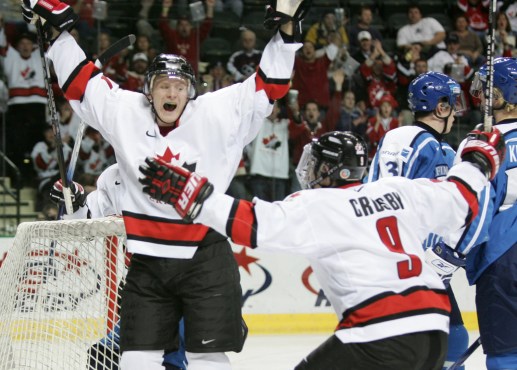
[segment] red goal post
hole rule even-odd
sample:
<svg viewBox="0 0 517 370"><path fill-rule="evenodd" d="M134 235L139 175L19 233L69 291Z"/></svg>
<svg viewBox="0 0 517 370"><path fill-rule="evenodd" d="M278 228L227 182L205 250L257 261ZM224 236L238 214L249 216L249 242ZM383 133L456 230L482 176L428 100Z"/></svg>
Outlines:
<svg viewBox="0 0 517 370"><path fill-rule="evenodd" d="M19 225L13 244L0 267L0 370L24 368L37 369L91 369L90 364L101 360L90 355L89 349L112 331L118 321L119 303L119 289L124 282L127 260L123 245L125 241L125 231L122 219L117 217L108 217L103 219L58 221L28 222ZM107 340L104 355L112 356L111 350L116 344Z"/></svg>

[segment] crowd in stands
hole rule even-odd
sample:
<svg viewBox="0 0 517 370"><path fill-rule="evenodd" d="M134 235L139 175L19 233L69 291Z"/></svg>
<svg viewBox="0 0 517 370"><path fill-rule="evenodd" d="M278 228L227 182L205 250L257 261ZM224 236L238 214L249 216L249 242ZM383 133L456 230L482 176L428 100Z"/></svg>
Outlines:
<svg viewBox="0 0 517 370"><path fill-rule="evenodd" d="M312 8L303 24L302 46L296 57L290 94L277 102L255 141L247 148L229 191L234 196L250 199L254 195L266 200L281 199L299 187L293 172L305 144L324 133L335 130L348 130L361 134L368 144L371 159L384 132L399 126L411 124L413 119L407 108L407 86L416 75L431 70L446 73L461 83L471 109L459 121L455 133L467 131L482 119L478 102L468 92L473 73L486 61L489 0L448 0L393 2L377 0L359 2L314 0ZM92 61L119 38L129 33L138 35L135 44L102 66L104 74L127 90L142 91L146 69L156 55L163 52L182 55L191 63L198 76L197 94L204 94L243 80L255 72L268 36L262 25L264 4L254 0L205 0L201 3L177 0L108 1L107 17L99 12L94 0L68 0L81 18L73 33ZM59 176L54 138L50 130L42 68L34 31L21 20L18 2L8 0L0 9L0 96L8 94L8 106L1 134L0 148L23 172L23 186L33 186L39 189L38 210L45 208L47 187ZM95 129L88 128L83 136L75 180L86 186L94 187L97 176L108 166L116 161L110 146ZM517 1L500 1L495 19L495 56L516 56ZM67 160L74 145L80 121L55 83L53 88ZM451 136L451 145L455 146L460 138Z"/></svg>

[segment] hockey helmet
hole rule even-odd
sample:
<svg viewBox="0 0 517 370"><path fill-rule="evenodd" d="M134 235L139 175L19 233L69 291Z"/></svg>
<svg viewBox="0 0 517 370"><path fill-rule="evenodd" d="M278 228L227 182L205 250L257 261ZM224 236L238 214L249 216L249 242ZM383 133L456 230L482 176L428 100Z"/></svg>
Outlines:
<svg viewBox="0 0 517 370"><path fill-rule="evenodd" d="M466 102L460 85L452 78L442 73L432 71L420 75L413 80L409 85L408 100L409 107L412 112L431 112L435 110L439 103L447 103L454 108L454 112L463 112L466 108Z"/></svg>
<svg viewBox="0 0 517 370"><path fill-rule="evenodd" d="M164 75L172 78L176 77L185 80L188 84L188 98L191 99L195 97L196 93L196 82L194 70L193 70L191 65L183 57L171 54L160 54L154 58L146 74L144 84L144 92L147 96L151 93L154 81L157 76Z"/></svg>
<svg viewBox="0 0 517 370"><path fill-rule="evenodd" d="M359 136L351 132L334 131L322 135L319 139L315 139L310 143L305 146L300 160L296 169L296 175L303 189L307 189L312 188L323 180L328 177L335 180L332 186L340 186L352 182L360 181L363 177L367 168L368 162L367 146L363 139Z"/></svg>
<svg viewBox="0 0 517 370"><path fill-rule="evenodd" d="M517 58L501 57L495 59L493 63L493 86L499 90L506 102L513 104L517 104ZM480 97L486 87L488 69L486 63L476 73L470 88L470 94L475 97Z"/></svg>

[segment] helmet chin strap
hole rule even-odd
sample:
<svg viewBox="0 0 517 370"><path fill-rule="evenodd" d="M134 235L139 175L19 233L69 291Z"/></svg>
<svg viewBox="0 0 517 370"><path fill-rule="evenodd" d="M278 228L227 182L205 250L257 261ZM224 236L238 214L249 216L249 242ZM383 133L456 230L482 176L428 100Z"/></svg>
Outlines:
<svg viewBox="0 0 517 370"><path fill-rule="evenodd" d="M442 120L444 124L443 123L443 128L441 133L439 134L444 135L447 128L448 120L451 115L453 112L452 106L451 109L448 115L445 117L438 116L437 111L435 108L434 115L435 117Z"/></svg>

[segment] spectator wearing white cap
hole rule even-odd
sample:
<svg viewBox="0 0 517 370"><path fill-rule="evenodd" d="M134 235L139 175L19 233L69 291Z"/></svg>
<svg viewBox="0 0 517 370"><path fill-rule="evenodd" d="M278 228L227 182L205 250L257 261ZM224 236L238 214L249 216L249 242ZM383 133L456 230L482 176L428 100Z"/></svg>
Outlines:
<svg viewBox="0 0 517 370"><path fill-rule="evenodd" d="M359 48L356 52L352 53L352 57L359 63L361 64L367 60L372 53L374 49L372 42L372 34L368 31L362 31L358 33L357 39L359 43Z"/></svg>

